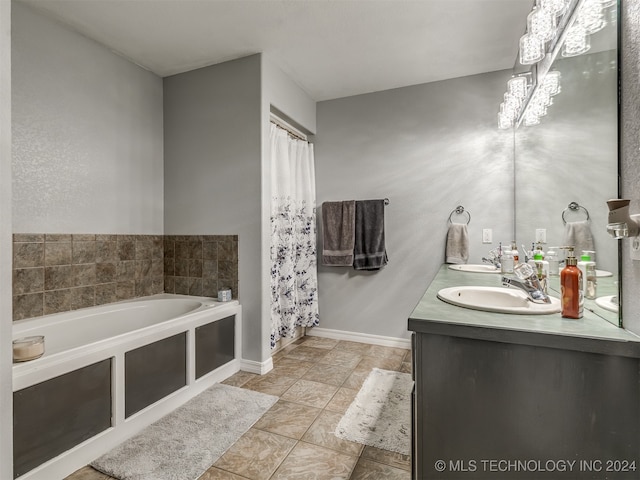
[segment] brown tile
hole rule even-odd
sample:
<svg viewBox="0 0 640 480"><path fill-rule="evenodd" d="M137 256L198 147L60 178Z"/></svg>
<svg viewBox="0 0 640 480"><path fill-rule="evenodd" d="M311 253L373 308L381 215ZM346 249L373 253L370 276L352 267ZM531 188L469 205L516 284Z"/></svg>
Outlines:
<svg viewBox="0 0 640 480"><path fill-rule="evenodd" d="M238 254L237 243L230 239L226 239L218 242L218 246L217 255L219 260L230 261L238 261Z"/></svg>
<svg viewBox="0 0 640 480"><path fill-rule="evenodd" d="M140 280L135 280L135 296L138 297L152 295L153 293L153 282L152 278L147 277Z"/></svg>
<svg viewBox="0 0 640 480"><path fill-rule="evenodd" d="M359 390L368 376L371 371L359 370L355 370L345 381L342 386L342 387Z"/></svg>
<svg viewBox="0 0 640 480"><path fill-rule="evenodd" d="M118 259L122 261L130 261L135 260L135 240L131 239L131 240L120 237L127 237L125 236L118 236L117 247Z"/></svg>
<svg viewBox="0 0 640 480"><path fill-rule="evenodd" d="M164 274L164 263L163 259L158 259L154 258L153 260L152 258L151 270L150 272L151 276L163 276Z"/></svg>
<svg viewBox="0 0 640 480"><path fill-rule="evenodd" d="M218 268L216 260L203 260L203 267L202 276L207 278L216 279L218 278Z"/></svg>
<svg viewBox="0 0 640 480"><path fill-rule="evenodd" d="M63 289L59 290L54 290L45 292L44 297L44 315L68 311L72 310L73 300L73 294L72 289Z"/></svg>
<svg viewBox="0 0 640 480"><path fill-rule="evenodd" d="M40 267L44 265L44 243L17 243L13 245L13 268L17 268Z"/></svg>
<svg viewBox="0 0 640 480"><path fill-rule="evenodd" d="M347 455L322 447L303 442L299 442L278 469L271 480L330 480L349 479L351 473L357 461L357 457Z"/></svg>
<svg viewBox="0 0 640 480"><path fill-rule="evenodd" d="M95 286L95 305L101 305L118 301L116 290L116 282L109 283L99 284Z"/></svg>
<svg viewBox="0 0 640 480"><path fill-rule="evenodd" d="M116 242L117 238L117 235L113 234L96 234L96 241L105 242Z"/></svg>
<svg viewBox="0 0 640 480"><path fill-rule="evenodd" d="M92 242L96 240L96 235L94 234L72 234L72 241L75 242Z"/></svg>
<svg viewBox="0 0 640 480"><path fill-rule="evenodd" d="M97 263L95 266L95 279L96 283L106 283L113 282L117 279L116 273L117 269L115 263L110 262L108 263Z"/></svg>
<svg viewBox="0 0 640 480"><path fill-rule="evenodd" d="M164 278L163 276L159 276L157 277L153 277L152 280L152 294L159 294L164 293Z"/></svg>
<svg viewBox="0 0 640 480"><path fill-rule="evenodd" d="M303 345L310 347L321 348L331 350L337 345L339 341L335 339L311 336L305 336L304 339Z"/></svg>
<svg viewBox="0 0 640 480"><path fill-rule="evenodd" d="M44 234L28 234L14 233L12 239L13 237L13 242L28 242L32 243L37 242L44 242Z"/></svg>
<svg viewBox="0 0 640 480"><path fill-rule="evenodd" d="M202 295L204 296L217 298L217 280L212 279L202 278L203 286Z"/></svg>
<svg viewBox="0 0 640 480"><path fill-rule="evenodd" d="M39 292L44 290L44 267L35 267L31 268L13 269L13 295L17 295L21 294Z"/></svg>
<svg viewBox="0 0 640 480"><path fill-rule="evenodd" d="M178 259L187 259L189 258L189 254L188 241L184 240L185 241L179 240L175 242L175 258Z"/></svg>
<svg viewBox="0 0 640 480"><path fill-rule="evenodd" d="M320 363L325 364L329 364L341 366L353 369L359 364L362 359L361 355L355 353L344 351L338 351L334 349L326 354L320 361Z"/></svg>
<svg viewBox="0 0 640 480"><path fill-rule="evenodd" d="M72 309L74 310L82 308L86 308L91 307L95 305L95 286L87 286L70 289L72 290Z"/></svg>
<svg viewBox="0 0 640 480"><path fill-rule="evenodd" d="M175 276L187 277L188 276L189 268L188 259L176 258L174 265L174 271Z"/></svg>
<svg viewBox="0 0 640 480"><path fill-rule="evenodd" d="M177 276L174 277L175 293L177 294L188 295L189 293L190 281L189 277Z"/></svg>
<svg viewBox="0 0 640 480"><path fill-rule="evenodd" d="M246 477L242 477L232 473L219 469L215 467L211 467L201 476L200 476L198 480L246 480Z"/></svg>
<svg viewBox="0 0 640 480"><path fill-rule="evenodd" d="M187 259L188 271L188 276L193 277L203 277L203 261L199 259Z"/></svg>
<svg viewBox="0 0 640 480"><path fill-rule="evenodd" d="M313 368L309 369L303 377L303 379L336 386L340 387L349 376L353 370L349 368L336 365L322 364L316 364Z"/></svg>
<svg viewBox="0 0 640 480"><path fill-rule="evenodd" d="M74 286L75 279L72 265L63 265L59 266L44 267L44 290L53 290L67 288Z"/></svg>
<svg viewBox="0 0 640 480"><path fill-rule="evenodd" d="M95 259L97 263L110 262L116 263L119 260L117 247L117 243L114 241L96 241L96 257Z"/></svg>
<svg viewBox="0 0 640 480"><path fill-rule="evenodd" d="M369 370L376 368L393 371L397 371L400 369L402 362L402 357L380 357L364 356L356 368L358 370Z"/></svg>
<svg viewBox="0 0 640 480"><path fill-rule="evenodd" d="M46 234L45 237L45 242L71 242L72 240L72 235L70 234Z"/></svg>
<svg viewBox="0 0 640 480"><path fill-rule="evenodd" d="M69 242L47 242L44 244L45 252L45 266L68 265L72 263L72 244Z"/></svg>
<svg viewBox="0 0 640 480"><path fill-rule="evenodd" d="M242 476L254 480L267 480L295 445L295 440L255 429L251 429L232 445L227 451L213 466Z"/></svg>
<svg viewBox="0 0 640 480"><path fill-rule="evenodd" d="M291 358L313 362L317 362L321 361L324 356L329 352L325 349L309 347L302 345L289 353L287 356Z"/></svg>
<svg viewBox="0 0 640 480"><path fill-rule="evenodd" d="M322 409L289 402L280 399L275 405L260 418L253 428L270 432L298 440L302 437L312 424Z"/></svg>
<svg viewBox="0 0 640 480"><path fill-rule="evenodd" d="M164 244L162 235L153 235L151 239L152 245L152 258L155 260L162 260L164 257Z"/></svg>
<svg viewBox="0 0 640 480"><path fill-rule="evenodd" d="M80 286L95 285L96 281L96 266L95 262L90 264L86 264L74 265L72 266L74 281L74 286Z"/></svg>
<svg viewBox="0 0 640 480"><path fill-rule="evenodd" d="M394 358L399 356L401 360L404 360L407 350L402 348L381 346L377 345L371 345L368 353L367 354L368 356L389 358L390 357Z"/></svg>
<svg viewBox="0 0 640 480"><path fill-rule="evenodd" d="M377 480L381 479L398 480L411 480L411 474L409 471L361 458L358 462L351 477L351 480Z"/></svg>
<svg viewBox="0 0 640 480"><path fill-rule="evenodd" d="M242 386L248 389L277 396L281 395L291 387L298 379L282 375L276 375L271 373L254 378Z"/></svg>
<svg viewBox="0 0 640 480"><path fill-rule="evenodd" d="M39 316L44 314L43 306L44 302L44 293L34 293L29 294L13 296L13 320L17 320Z"/></svg>
<svg viewBox="0 0 640 480"><path fill-rule="evenodd" d="M135 243L135 260L152 260L153 256L153 244L151 238L144 236L138 236Z"/></svg>
<svg viewBox="0 0 640 480"><path fill-rule="evenodd" d="M361 355L367 355L372 345L363 343L347 341L342 340L336 345L335 350L338 351L344 351L354 353Z"/></svg>
<svg viewBox="0 0 640 480"><path fill-rule="evenodd" d="M411 471L411 459L410 455L406 455L386 450L381 449L371 446L365 446L360 458L362 458L380 463L405 470Z"/></svg>
<svg viewBox="0 0 640 480"><path fill-rule="evenodd" d="M295 378L300 378L315 364L305 361L292 358L281 357L274 361L274 367L272 372L278 375L283 375Z"/></svg>
<svg viewBox="0 0 640 480"><path fill-rule="evenodd" d="M217 242L203 242L203 259L212 261L217 262L218 256L217 246Z"/></svg>
<svg viewBox="0 0 640 480"><path fill-rule="evenodd" d="M163 248L164 258L175 258L175 240L166 236L163 240Z"/></svg>
<svg viewBox="0 0 640 480"><path fill-rule="evenodd" d="M89 466L85 466L65 478L64 480L106 480L112 478L107 475L102 473Z"/></svg>
<svg viewBox="0 0 640 480"><path fill-rule="evenodd" d="M119 261L116 265L116 281L130 281L135 280L136 268L136 263L133 259L128 261Z"/></svg>
<svg viewBox="0 0 640 480"><path fill-rule="evenodd" d="M259 376L259 375L253 373L242 371L238 371L230 377L219 383L233 386L240 387L247 383L250 380L255 378Z"/></svg>
<svg viewBox="0 0 640 480"><path fill-rule="evenodd" d="M200 278L196 278L190 277L189 288L188 293L189 295L198 296L202 296L202 279Z"/></svg>
<svg viewBox="0 0 640 480"><path fill-rule="evenodd" d="M344 414L348 408L354 400L359 390L348 388L342 387L338 389L338 390L330 401L326 406L325 409L330 411Z"/></svg>
<svg viewBox="0 0 640 480"><path fill-rule="evenodd" d="M167 293L175 293L175 277L171 276L165 276L164 279L164 291Z"/></svg>
<svg viewBox="0 0 640 480"><path fill-rule="evenodd" d="M96 245L95 241L85 242L87 241L74 241L72 244L72 264L79 264L96 263Z"/></svg>
<svg viewBox="0 0 640 480"><path fill-rule="evenodd" d="M174 275L175 273L175 260L172 258L165 258L164 260L163 267L165 276L166 275Z"/></svg>
<svg viewBox="0 0 640 480"><path fill-rule="evenodd" d="M281 395L281 399L318 408L324 408L339 388L330 385L306 380L299 380L294 384L285 392Z"/></svg>
<svg viewBox="0 0 640 480"><path fill-rule="evenodd" d="M272 355L272 359L274 362L283 358L300 345L297 344L289 344L284 347L276 353Z"/></svg>
<svg viewBox="0 0 640 480"><path fill-rule="evenodd" d="M146 278L150 275L152 264L152 259L145 259L141 260L135 260L135 279L140 280Z"/></svg>
<svg viewBox="0 0 640 480"><path fill-rule="evenodd" d="M232 279L237 277L238 273L238 266L237 262L233 261L218 260L218 277L221 278Z"/></svg>
<svg viewBox="0 0 640 480"><path fill-rule="evenodd" d="M303 441L316 445L335 450L344 454L354 456L359 456L363 449L363 445L359 443L346 440L337 437L334 433L337 426L344 414L323 410L302 438Z"/></svg>
<svg viewBox="0 0 640 480"><path fill-rule="evenodd" d="M403 361L399 370L402 373L412 373L412 363L410 362L405 362Z"/></svg>
<svg viewBox="0 0 640 480"><path fill-rule="evenodd" d="M135 297L135 283L132 279L131 281L118 281L116 285L116 295L118 300L123 300L130 299Z"/></svg>

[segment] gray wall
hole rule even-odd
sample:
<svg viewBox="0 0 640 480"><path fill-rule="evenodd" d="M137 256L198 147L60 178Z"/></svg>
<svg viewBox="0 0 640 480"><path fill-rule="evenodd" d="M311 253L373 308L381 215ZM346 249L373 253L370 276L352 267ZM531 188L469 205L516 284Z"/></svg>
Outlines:
<svg viewBox="0 0 640 480"><path fill-rule="evenodd" d="M163 234L163 182L162 79L114 54L104 47L33 11L19 2L13 2L12 22L13 134L13 230L24 233L122 233Z"/></svg>
<svg viewBox="0 0 640 480"><path fill-rule="evenodd" d="M264 329L260 313L261 303L261 102L260 54L164 78L164 120L165 186L164 215L165 235L195 234L238 235L239 255L239 297L243 307L243 358L261 362L263 338L269 334Z"/></svg>
<svg viewBox="0 0 640 480"><path fill-rule="evenodd" d="M12 323L11 316L12 308L11 285L12 281L11 224L11 66L11 2L3 1L0 4L0 387L0 478L12 478L12 422L12 350L11 345Z"/></svg>
<svg viewBox="0 0 640 480"><path fill-rule="evenodd" d="M386 239L389 263L383 270L373 273L358 273L349 267L319 267L320 327L397 338L407 338L407 318L444 261L444 250L449 214L460 203L473 215L469 229L471 243L469 263L475 263L500 241L511 242L513 232L513 196L512 135L510 131L499 131L496 126L498 105L511 71L502 71L322 102L317 105L316 165L318 205L325 201L389 197L390 203L385 209ZM481 243L482 228L492 228L494 243L486 246ZM454 221L461 222L467 218L453 216Z"/></svg>
<svg viewBox="0 0 640 480"><path fill-rule="evenodd" d="M631 199L631 214L640 213L640 87L638 80L640 76L640 0L625 0L622 4L622 124L622 197ZM626 329L640 335L640 268L640 261L630 261L629 241L625 239L622 243L623 301L623 322Z"/></svg>

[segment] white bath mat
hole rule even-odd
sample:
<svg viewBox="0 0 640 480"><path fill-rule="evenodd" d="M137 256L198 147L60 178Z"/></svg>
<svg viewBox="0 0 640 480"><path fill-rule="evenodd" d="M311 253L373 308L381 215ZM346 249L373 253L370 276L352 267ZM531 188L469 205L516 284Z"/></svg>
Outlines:
<svg viewBox="0 0 640 480"><path fill-rule="evenodd" d="M278 397L222 384L216 384L174 411L146 428L138 434L97 459L91 465L96 469L113 477L123 480L196 480L273 405L277 402Z"/></svg>
<svg viewBox="0 0 640 480"><path fill-rule="evenodd" d="M340 438L399 453L409 455L411 443L411 393L413 386L413 381L410 374L401 373L374 368L365 381L362 387L336 428L335 435Z"/></svg>

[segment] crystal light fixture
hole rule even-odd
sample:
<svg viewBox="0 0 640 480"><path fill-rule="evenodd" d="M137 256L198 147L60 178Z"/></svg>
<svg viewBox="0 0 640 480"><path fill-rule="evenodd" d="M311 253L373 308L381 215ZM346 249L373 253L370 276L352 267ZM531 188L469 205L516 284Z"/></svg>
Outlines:
<svg viewBox="0 0 640 480"><path fill-rule="evenodd" d="M529 33L540 38L545 42L549 41L554 38L557 29L556 16L553 11L542 8L534 8L527 18L527 29Z"/></svg>
<svg viewBox="0 0 640 480"><path fill-rule="evenodd" d="M590 48L590 39L583 25L576 22L568 29L562 49L562 56L567 57L577 56L586 53Z"/></svg>
<svg viewBox="0 0 640 480"><path fill-rule="evenodd" d="M524 76L516 76L507 81L507 91L512 95L520 99L521 101L525 99L527 95L528 85L528 79Z"/></svg>
<svg viewBox="0 0 640 480"><path fill-rule="evenodd" d="M539 0L538 5L543 9L553 13L556 17L561 16L565 13L568 5L566 0ZM614 0L612 1L618 1Z"/></svg>
<svg viewBox="0 0 640 480"><path fill-rule="evenodd" d="M584 27L586 34L593 34L605 27L606 23L604 15L603 6L600 0L583 0L583 2L580 6L576 22Z"/></svg>
<svg viewBox="0 0 640 480"><path fill-rule="evenodd" d="M550 96L554 96L561 92L560 80L561 76L559 71L549 71L546 75L543 82L543 88L547 91Z"/></svg>
<svg viewBox="0 0 640 480"><path fill-rule="evenodd" d="M519 45L520 47L520 63L524 65L531 65L536 63L543 59L545 54L544 49L544 40L541 38L532 34L525 34L520 39Z"/></svg>

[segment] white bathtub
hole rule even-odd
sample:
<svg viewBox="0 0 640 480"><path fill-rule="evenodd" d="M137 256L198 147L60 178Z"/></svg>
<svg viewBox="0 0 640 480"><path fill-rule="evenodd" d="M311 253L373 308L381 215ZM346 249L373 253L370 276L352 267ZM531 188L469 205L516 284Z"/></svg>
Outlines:
<svg viewBox="0 0 640 480"><path fill-rule="evenodd" d="M47 381L98 363L110 366L110 426L102 431L22 474L19 478L26 480L50 480L65 477L215 383L225 379L240 369L241 349L241 307L237 301L219 303L212 298L162 294L149 297L14 322L13 338L37 335L45 335L45 354L37 359L13 365L13 392L18 401L28 392L45 385L56 383ZM176 388L162 398L133 412L125 412L126 401L132 403L125 389L125 372L137 352L147 352L149 344L162 345L174 338L184 351L184 385ZM225 342L233 344L231 358L227 352L224 364L210 371L196 371L196 345L203 337L201 333L220 320L219 324L231 325L233 341ZM130 390L135 389L128 383Z"/></svg>

